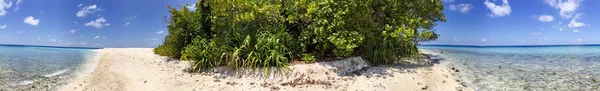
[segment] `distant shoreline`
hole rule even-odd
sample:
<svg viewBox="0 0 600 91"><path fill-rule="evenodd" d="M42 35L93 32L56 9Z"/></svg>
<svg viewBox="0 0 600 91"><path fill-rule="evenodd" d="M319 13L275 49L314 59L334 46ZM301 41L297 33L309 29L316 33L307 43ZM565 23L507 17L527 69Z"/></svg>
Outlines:
<svg viewBox="0 0 600 91"><path fill-rule="evenodd" d="M42 47L57 48L64 48L79 49L104 49L101 47L74 47L58 46L53 46L37 45L28 45L12 44L0 44L0 46L4 46L15 47Z"/></svg>

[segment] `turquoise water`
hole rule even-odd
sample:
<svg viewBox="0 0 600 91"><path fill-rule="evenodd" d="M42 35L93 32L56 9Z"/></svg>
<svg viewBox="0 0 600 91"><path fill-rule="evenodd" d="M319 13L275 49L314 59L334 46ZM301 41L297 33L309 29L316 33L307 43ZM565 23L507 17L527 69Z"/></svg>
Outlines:
<svg viewBox="0 0 600 91"><path fill-rule="evenodd" d="M589 90L596 91L600 90L600 46L590 45L585 46L507 46L487 47L465 46L421 46L418 48L443 54L439 55L443 58L442 64L446 64L450 68L455 68L460 71L454 74L457 79L465 82L467 86L475 88L477 90L489 91L490 90L534 90L538 91L555 90L561 91L568 90Z"/></svg>
<svg viewBox="0 0 600 91"><path fill-rule="evenodd" d="M72 73L79 69L82 64L86 62L85 60L91 55L93 55L95 49L71 48L44 47L36 46L28 46L6 45L0 45L0 89L17 90L23 90L24 88L28 88L33 85L44 86L47 88L54 86L61 81L67 78L72 76Z"/></svg>

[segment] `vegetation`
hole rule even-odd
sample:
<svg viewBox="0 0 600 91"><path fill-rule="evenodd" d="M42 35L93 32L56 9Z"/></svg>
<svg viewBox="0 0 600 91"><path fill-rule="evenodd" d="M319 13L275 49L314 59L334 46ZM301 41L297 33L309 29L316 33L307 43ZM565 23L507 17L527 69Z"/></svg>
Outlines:
<svg viewBox="0 0 600 91"><path fill-rule="evenodd" d="M294 59L300 59L310 63L320 57L334 57L361 56L374 64L382 64L392 62L404 57L410 57L418 55L417 46L419 42L436 40L438 36L433 29L437 22L445 22L441 0L200 0L195 4L196 10L190 10L183 5L178 8L170 7L171 16L168 22L169 33L166 37L163 44L154 49L155 54L193 61L192 71L199 71L217 66L225 66L236 69L241 68L272 67L284 68Z"/></svg>

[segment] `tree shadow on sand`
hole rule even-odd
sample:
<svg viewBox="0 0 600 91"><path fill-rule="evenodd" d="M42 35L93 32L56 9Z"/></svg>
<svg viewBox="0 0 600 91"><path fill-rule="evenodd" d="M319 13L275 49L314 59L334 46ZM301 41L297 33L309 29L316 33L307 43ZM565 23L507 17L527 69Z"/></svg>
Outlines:
<svg viewBox="0 0 600 91"><path fill-rule="evenodd" d="M234 78L255 78L269 80L279 80L292 79L305 76L311 77L320 76L329 76L350 77L361 76L372 77L377 76L390 77L394 77L393 73L401 73L412 74L416 73L416 69L421 68L427 68L439 63L442 59L437 55L425 54L421 54L421 56L417 59L406 60L400 61L394 63L374 66L372 66L365 60L360 57L349 57L341 60L329 61L319 61L315 63L311 64L296 64L288 66L288 68L284 69L280 69L272 67L268 68L255 68L233 69L224 66L202 71L198 73L192 73L197 74L210 75L217 79ZM189 68L182 71L189 72Z"/></svg>
<svg viewBox="0 0 600 91"><path fill-rule="evenodd" d="M443 60L442 58L437 55L425 54L421 54L419 58L417 59L407 59L388 64L365 67L364 67L359 70L354 71L349 74L339 74L339 76L365 76L369 78L372 77L376 76L381 77L394 77L393 73L410 74L415 74L417 73L416 69L423 68L428 68L440 63L439 61Z"/></svg>

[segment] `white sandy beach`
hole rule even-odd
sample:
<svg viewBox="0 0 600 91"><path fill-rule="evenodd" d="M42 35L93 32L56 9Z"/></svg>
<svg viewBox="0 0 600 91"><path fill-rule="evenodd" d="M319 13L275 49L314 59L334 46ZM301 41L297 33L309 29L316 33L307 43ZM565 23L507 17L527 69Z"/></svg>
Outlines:
<svg viewBox="0 0 600 91"><path fill-rule="evenodd" d="M346 60L333 62L323 62L312 64L298 64L290 66L291 72L288 71L286 75L272 75L264 76L262 70L254 71L245 71L245 73L234 73L242 71L229 71L224 68L217 69L213 72L201 73L189 73L185 71L189 63L184 61L166 61L168 58L153 54L152 48L107 48L99 50L99 61L92 73L74 79L57 90L62 91L162 91L215 91L261 90L306 91L313 90L320 91L324 90L349 91L362 90L393 91L415 91L419 90L436 91L473 90L470 88L464 87L452 77L454 71L447 68L440 64L429 66L406 64L389 65L384 67L378 66L365 68L360 71L349 73L354 75L346 75L345 71L351 71L358 70L368 65L358 58L350 58Z"/></svg>

